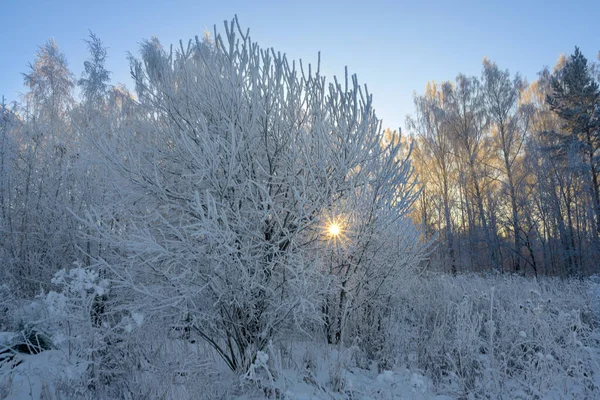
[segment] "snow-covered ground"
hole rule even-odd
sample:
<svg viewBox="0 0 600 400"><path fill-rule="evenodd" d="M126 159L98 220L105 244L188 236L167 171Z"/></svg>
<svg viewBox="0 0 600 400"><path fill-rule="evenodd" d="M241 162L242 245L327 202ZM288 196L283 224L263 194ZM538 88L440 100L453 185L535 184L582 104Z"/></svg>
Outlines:
<svg viewBox="0 0 600 400"><path fill-rule="evenodd" d="M286 378L288 387L283 394L283 399L296 400L348 399L366 400L371 399L380 399L399 400L403 399L426 400L431 399L444 400L453 398L445 395L437 395L431 391L429 380L422 375L405 369L390 371L384 371L380 374L371 371L355 368L343 371L342 375L345 382L345 387L342 393L336 393L324 386L326 380L321 377L322 383L312 379L299 380L297 376L292 374ZM261 399L260 394L246 394L235 398L239 400Z"/></svg>
<svg viewBox="0 0 600 400"><path fill-rule="evenodd" d="M41 399L56 400L63 398L57 395L64 388L57 388L57 384L66 386L71 380L79 380L85 371L82 362L76 363L69 362L64 352L57 350L48 350L35 355L23 354L17 355L15 360L22 361L10 371L0 370L0 395L9 400Z"/></svg>
<svg viewBox="0 0 600 400"><path fill-rule="evenodd" d="M277 387L280 398L291 400L352 399L381 399L398 400L402 399L421 400L434 399L441 400L452 399L452 397L435 394L428 379L421 374L404 368L378 373L372 370L359 369L355 367L336 371L336 361L329 365L321 364L316 374L309 373L301 374L292 370L282 371L273 387ZM0 397L8 400L41 399L61 399L65 397L57 394L67 386L69 381L78 381L84 372L83 363L70 362L65 353L57 350L51 350L35 355L19 355L20 364L9 371L3 370L0 376ZM260 389L247 381L247 393L235 396L235 400L253 400L267 397L272 393L267 387ZM338 372L341 380L338 384L344 386L340 392L333 391L330 382ZM195 398L203 399L202 393ZM1 335L8 336L7 332Z"/></svg>
<svg viewBox="0 0 600 400"><path fill-rule="evenodd" d="M519 399L600 399L600 280L535 280L519 277L436 276L425 279L402 292L382 348L388 358L384 365L366 355L364 342L359 341L345 346L329 345L317 334L311 339L301 335L280 338L257 356L250 370L242 377L234 375L202 340L194 340L161 335L165 328L140 317L125 326L129 341L120 343L120 362L110 365L117 374L100 395L89 390L90 366L98 362L83 344L91 343L82 332L67 340L59 325L45 325L52 333L53 349L34 355L17 353L12 363L0 363L0 399L83 399L87 398L166 399L220 399L253 400L269 398L290 400L343 399L435 399L439 400L488 398ZM0 351L7 349L18 336L12 332L0 332ZM31 314L44 303L38 300L37 304L24 305L16 315Z"/></svg>

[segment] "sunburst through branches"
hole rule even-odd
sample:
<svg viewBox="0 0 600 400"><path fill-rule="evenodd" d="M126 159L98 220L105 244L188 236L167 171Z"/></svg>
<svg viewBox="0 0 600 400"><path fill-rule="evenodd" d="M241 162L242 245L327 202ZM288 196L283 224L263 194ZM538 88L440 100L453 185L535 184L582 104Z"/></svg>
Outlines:
<svg viewBox="0 0 600 400"><path fill-rule="evenodd" d="M348 238L348 229L344 219L339 216L332 216L325 219L322 230L327 239L329 245L333 244L333 245L337 246L342 245L347 242Z"/></svg>

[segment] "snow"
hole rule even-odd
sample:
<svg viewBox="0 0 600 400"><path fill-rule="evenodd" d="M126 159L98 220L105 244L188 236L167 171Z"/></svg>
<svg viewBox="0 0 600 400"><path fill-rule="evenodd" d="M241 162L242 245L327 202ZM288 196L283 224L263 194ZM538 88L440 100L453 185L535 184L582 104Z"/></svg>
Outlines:
<svg viewBox="0 0 600 400"><path fill-rule="evenodd" d="M16 335L12 332L0 332L0 349L4 346L8 345L14 337Z"/></svg>
<svg viewBox="0 0 600 400"><path fill-rule="evenodd" d="M345 388L341 394L332 391L327 382L329 378L328 373L323 373L311 379L294 370L285 370L279 375L275 386L282 384L286 387L281 392L285 400L320 400L324 398L339 399L351 398L358 400L376 399L449 400L453 398L443 395L438 395L430 389L431 385L427 378L420 373L403 368L379 372L352 367L353 368L343 368L342 373ZM57 387L81 378L85 372L86 363L69 361L65 352L52 350L35 355L18 355L22 363L12 369L0 368L0 395L4 395L6 400L39 399L58 399ZM264 398L262 392L257 392L248 385L248 393L233 398L237 400L252 400ZM269 355L262 351L257 357L255 365L257 375L259 367L268 370ZM325 372L330 366L323 362L318 369ZM10 333L1 333L0 337L8 337Z"/></svg>
<svg viewBox="0 0 600 400"><path fill-rule="evenodd" d="M56 387L57 382L68 382L79 379L84 374L86 365L82 362L69 362L65 353L57 350L49 350L36 355L20 354L15 356L22 362L14 368L7 366L0 366L0 395L4 394L6 400L43 399L55 399Z"/></svg>
<svg viewBox="0 0 600 400"><path fill-rule="evenodd" d="M427 378L420 373L404 368L383 371L379 374L372 370L368 370L352 367L342 371L344 389L341 393L333 391L329 388L327 382L330 377L326 373L310 378L305 377L292 371L286 371L282 378L286 386L281 392L286 400L320 400L325 398L339 400L345 399L366 400L382 400L386 399L393 400L409 399L414 400L453 400L449 396L437 394L430 390L430 383ZM235 400L253 400L262 398L260 393L254 394L246 394L236 397ZM327 369L326 365L322 365L322 369Z"/></svg>
<svg viewBox="0 0 600 400"><path fill-rule="evenodd" d="M143 314L135 312L131 312L131 317L138 327L141 326L144 320L144 318Z"/></svg>
<svg viewBox="0 0 600 400"><path fill-rule="evenodd" d="M167 399L201 398L196 393L210 393L234 400L254 400L277 397L288 400L345 399L428 399L447 400L505 393L511 398L532 399L586 398L596 390L585 384L600 387L598 368L600 352L595 344L600 338L600 331L584 329L580 320L581 310L588 309L597 315L599 311L600 285L592 281L575 284L570 293L568 284L545 282L542 293L522 289L534 284L526 280L509 280L494 291L494 327L502 333L493 337L497 350L493 358L470 345L470 340L478 346L489 344L476 335L471 337L471 326L480 326L485 334L489 326L485 318L474 319L476 307L467 305L481 300L480 310L489 311L489 296L484 292L489 280L473 277L422 280L414 291L407 292L414 310L399 310L407 325L397 325L398 334L392 338L399 352L397 362L386 368L379 368L376 361L360 361L361 351L359 346L326 345L323 341L307 342L290 337L276 345L271 343L254 357L254 362L242 378L228 372L212 358L206 358L207 346L201 341L191 342L181 338L165 338L156 333L157 326L141 311L131 311L123 315L125 332L131 337L148 334L152 341L145 341L147 354L156 354L163 347L168 358L157 358L154 365L145 364L140 371L130 370L126 374L138 374L132 380L142 386L153 386L148 398L163 390ZM53 341L58 350L45 351L37 355L16 354L21 364L13 369L0 365L0 398L17 399L46 399L65 398L65 388L86 388L86 363L68 354L69 339L61 336L60 330L53 335ZM443 304L454 304L456 313L453 318L438 321L440 335L424 331L418 337L410 329L422 314L438 313ZM467 392L462 384L466 379L457 365L442 366L444 360L451 360L456 349L462 351L462 357L478 363L477 392ZM496 366L507 361L505 349L513 352L511 362L516 362L529 371L525 377L500 375ZM432 373L437 368L447 368L447 380L435 382ZM0 346L5 346L15 338L14 332L0 332ZM425 364L423 371L419 366L427 352L435 364ZM199 373L193 372L193 362L203 364ZM439 357L439 349L446 349L446 359ZM447 334L449 327L456 331L456 337ZM506 344L499 342L512 332ZM464 297L460 290L467 290L468 296ZM545 299L551 296L553 300L551 305ZM515 356L517 351L522 351L520 358ZM517 304L528 304L520 309Z"/></svg>

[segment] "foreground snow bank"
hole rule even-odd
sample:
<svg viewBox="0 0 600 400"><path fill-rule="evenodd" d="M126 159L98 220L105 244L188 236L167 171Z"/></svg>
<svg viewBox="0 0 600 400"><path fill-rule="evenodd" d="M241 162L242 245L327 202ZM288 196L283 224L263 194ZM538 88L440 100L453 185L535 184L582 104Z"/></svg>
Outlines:
<svg viewBox="0 0 600 400"><path fill-rule="evenodd" d="M15 358L19 365L13 366L8 364L0 365L0 397L8 400L39 399L59 399L66 394L70 393L74 395L78 394L67 387L77 388L81 386L81 380L85 372L85 365L82 361L76 362L69 361L64 352L57 350L49 350L34 355L18 353Z"/></svg>

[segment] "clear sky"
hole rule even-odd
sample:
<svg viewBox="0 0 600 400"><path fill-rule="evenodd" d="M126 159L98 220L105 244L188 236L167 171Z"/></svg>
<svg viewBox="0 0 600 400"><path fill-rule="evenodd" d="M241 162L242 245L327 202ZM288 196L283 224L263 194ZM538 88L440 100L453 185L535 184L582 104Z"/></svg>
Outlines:
<svg viewBox="0 0 600 400"><path fill-rule="evenodd" d="M221 31L223 22L237 14L241 24L262 47L273 47L291 57L313 63L321 50L322 70L327 76L343 74L346 65L373 94L377 113L387 127L397 128L404 125L406 115L413 112L412 97L415 90L421 94L427 82L453 79L459 72L471 75L480 75L482 57L487 56L502 68L521 73L531 82L544 65L552 66L562 52L570 55L577 44L589 60L595 60L600 49L600 32L598 23L600 0L572 0L568 2L517 0L491 0L343 1L270 1L256 0L236 1L166 0L0 0L0 95L15 101L24 90L21 73L27 71L29 62L33 62L38 45L53 37L67 56L71 70L80 77L87 51L83 40L92 29L109 48L108 68L113 72L113 83L121 82L132 88L126 56L128 50L136 55L141 39L157 36L164 45L189 39L216 25Z"/></svg>

